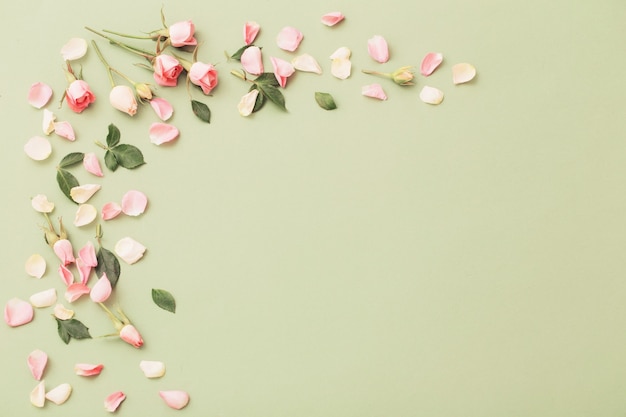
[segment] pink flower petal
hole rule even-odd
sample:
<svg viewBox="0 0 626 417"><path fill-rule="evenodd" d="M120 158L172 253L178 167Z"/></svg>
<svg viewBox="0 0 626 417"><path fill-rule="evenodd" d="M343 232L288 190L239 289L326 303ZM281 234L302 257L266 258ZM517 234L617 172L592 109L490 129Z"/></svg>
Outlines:
<svg viewBox="0 0 626 417"><path fill-rule="evenodd" d="M292 64L282 59L274 57L270 57L273 66L274 72L275 77L279 83L280 86L284 88L286 85L287 79L296 71Z"/></svg>
<svg viewBox="0 0 626 417"><path fill-rule="evenodd" d="M79 258L76 259L76 266L79 272L79 276L81 284L87 284L92 271L93 267L86 265L84 260L79 257Z"/></svg>
<svg viewBox="0 0 626 417"><path fill-rule="evenodd" d="M54 203L48 201L47 196L42 194L39 194L34 197L31 200L32 207L37 211L43 213L49 213L53 211L54 207Z"/></svg>
<svg viewBox="0 0 626 417"><path fill-rule="evenodd" d="M40 82L35 82L37 83L32 84L29 90L28 95L28 102L34 107L39 109L46 105L52 96L53 91L52 91L51 87L44 83Z"/></svg>
<svg viewBox="0 0 626 417"><path fill-rule="evenodd" d="M452 70L453 74L453 83L458 84L465 83L470 81L474 78L476 74L476 70L474 66L468 63L461 63L453 66Z"/></svg>
<svg viewBox="0 0 626 417"><path fill-rule="evenodd" d="M89 241L79 250L78 254L79 258L83 260L83 261L86 266L95 267L97 266L97 257L96 253L95 248L91 241Z"/></svg>
<svg viewBox="0 0 626 417"><path fill-rule="evenodd" d="M263 66L261 49L256 46L250 46L244 50L241 56L240 61L245 71L251 74L255 75L259 75L264 72L264 66Z"/></svg>
<svg viewBox="0 0 626 417"><path fill-rule="evenodd" d="M110 412L115 412L120 405L125 399L126 397L124 393L120 391L111 394L105 399L104 404L105 409Z"/></svg>
<svg viewBox="0 0 626 417"><path fill-rule="evenodd" d="M86 54L88 45L85 39L79 38L71 38L62 48L60 52L64 61L70 60L74 60L78 59L82 57Z"/></svg>
<svg viewBox="0 0 626 417"><path fill-rule="evenodd" d="M424 102L429 104L438 105L443 101L444 95L442 91L436 88L428 86L424 86L421 91L419 95L420 99Z"/></svg>
<svg viewBox="0 0 626 417"><path fill-rule="evenodd" d="M54 131L57 135L70 141L75 141L76 137L73 129L70 123L66 121L62 121L54 123Z"/></svg>
<svg viewBox="0 0 626 417"><path fill-rule="evenodd" d="M368 52L371 57L378 62L383 63L387 62L389 59L389 55L388 46L386 40L381 36L377 35L368 40Z"/></svg>
<svg viewBox="0 0 626 417"><path fill-rule="evenodd" d="M326 14L322 16L321 21L324 25L331 27L344 20L345 17L341 12L337 11L335 12L331 12Z"/></svg>
<svg viewBox="0 0 626 417"><path fill-rule="evenodd" d="M56 118L56 117L53 112L47 109L43 109L42 129L44 134L46 135L50 135L54 130L54 125Z"/></svg>
<svg viewBox="0 0 626 417"><path fill-rule="evenodd" d="M43 308L51 306L57 302L57 293L55 288L50 288L50 289L38 292L32 295L29 299L31 305L37 308Z"/></svg>
<svg viewBox="0 0 626 417"><path fill-rule="evenodd" d="M143 192L135 190L129 190L122 198L121 207L124 214L131 216L137 216L141 214L145 211L148 201L147 196Z"/></svg>
<svg viewBox="0 0 626 417"><path fill-rule="evenodd" d="M27 359L28 366L34 378L39 381L42 377L44 371L47 364L48 359L48 355L44 352L38 349L30 353Z"/></svg>
<svg viewBox="0 0 626 417"><path fill-rule="evenodd" d="M376 83L368 85L362 87L362 95L369 97L375 98L381 100L387 100L387 97L381 85Z"/></svg>
<svg viewBox="0 0 626 417"><path fill-rule="evenodd" d="M34 311L32 305L28 302L22 300L18 298L14 298L9 300L5 306L4 315L5 322L11 327L15 327L29 323L33 319Z"/></svg>
<svg viewBox="0 0 626 417"><path fill-rule="evenodd" d="M167 390L163 391L159 391L159 395L165 402L171 408L179 410L183 408L188 404L189 400L189 396L187 392L179 390Z"/></svg>
<svg viewBox="0 0 626 417"><path fill-rule="evenodd" d="M249 45L253 43L258 34L260 29L260 25L256 22L252 21L249 21L244 23L243 33L244 41L245 45Z"/></svg>
<svg viewBox="0 0 626 417"><path fill-rule="evenodd" d="M74 370L77 376L95 376L99 375L104 367L104 364L96 364L78 363L74 365Z"/></svg>
<svg viewBox="0 0 626 417"><path fill-rule="evenodd" d="M148 378L158 378L162 377L165 373L165 364L160 361L148 361L142 360L139 365L140 368L144 374Z"/></svg>
<svg viewBox="0 0 626 417"><path fill-rule="evenodd" d="M299 46L303 38L303 34L295 28L291 27L284 27L279 33L277 37L277 43L278 47L284 50L292 52L296 50Z"/></svg>
<svg viewBox="0 0 626 417"><path fill-rule="evenodd" d="M36 136L28 140L24 147L25 153L32 159L38 161L44 160L48 158L52 152L52 147L50 142L47 138Z"/></svg>
<svg viewBox="0 0 626 417"><path fill-rule="evenodd" d="M83 165L86 170L90 173L94 175L99 177L103 177L103 173L98 159L95 153L85 153L83 160Z"/></svg>
<svg viewBox="0 0 626 417"><path fill-rule="evenodd" d="M431 75L435 70L443 61L443 55L440 53L429 53L425 55L422 61L420 70L422 75L427 76Z"/></svg>
<svg viewBox="0 0 626 417"><path fill-rule="evenodd" d="M32 254L27 260L25 264L25 270L28 275L39 279L43 276L46 270L47 265L45 259L41 255L37 254Z"/></svg>
<svg viewBox="0 0 626 417"><path fill-rule="evenodd" d="M62 264L66 266L74 262L75 260L73 253L73 249L72 245L70 241L66 239L59 239L53 246L53 250L60 260L61 260Z"/></svg>
<svg viewBox="0 0 626 417"><path fill-rule="evenodd" d="M91 290L90 295L91 300L98 303L102 303L108 299L112 292L112 288L110 280L107 277L105 273L98 279L98 280Z"/></svg>
<svg viewBox="0 0 626 417"><path fill-rule="evenodd" d="M170 142L178 138L179 134L179 130L174 126L169 124L163 123L153 123L149 129L149 134L150 140L153 144L160 145L164 143Z"/></svg>
<svg viewBox="0 0 626 417"><path fill-rule="evenodd" d="M67 286L71 285L74 281L74 277L72 271L66 266L62 264L60 264L58 270L59 275L65 284Z"/></svg>
<svg viewBox="0 0 626 417"><path fill-rule="evenodd" d="M168 120L172 116L173 112L173 108L171 104L165 99L157 97L153 97L150 101L151 106L159 118L164 121Z"/></svg>
<svg viewBox="0 0 626 417"><path fill-rule="evenodd" d="M114 202L109 202L111 203L107 203L102 207L101 214L103 220L109 220L114 218L118 216L122 211L121 206L118 204Z"/></svg>
<svg viewBox="0 0 626 417"><path fill-rule="evenodd" d="M85 284L79 283L73 283L68 286L65 293L65 298L68 302L72 303L78 299L83 295L88 294L91 290Z"/></svg>

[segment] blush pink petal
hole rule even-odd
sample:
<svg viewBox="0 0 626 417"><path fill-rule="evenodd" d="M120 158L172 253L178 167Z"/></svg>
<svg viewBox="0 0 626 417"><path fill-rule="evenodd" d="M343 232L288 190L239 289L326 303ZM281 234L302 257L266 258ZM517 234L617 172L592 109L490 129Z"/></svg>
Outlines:
<svg viewBox="0 0 626 417"><path fill-rule="evenodd" d="M136 348L140 348L144 342L140 334L136 328L131 324L126 324L120 331L120 337L122 340Z"/></svg>
<svg viewBox="0 0 626 417"><path fill-rule="evenodd" d="M427 76L431 75L435 70L443 61L443 55L440 53L431 53L426 54L421 63L420 71L422 75Z"/></svg>
<svg viewBox="0 0 626 417"><path fill-rule="evenodd" d="M179 130L174 126L169 124L163 123L152 123L149 129L149 135L151 143L158 145L165 143L170 142L178 138L179 134Z"/></svg>
<svg viewBox="0 0 626 417"><path fill-rule="evenodd" d="M458 84L465 83L470 81L474 78L476 74L476 70L474 66L468 63L460 63L453 66L452 70L453 76L453 83Z"/></svg>
<svg viewBox="0 0 626 417"><path fill-rule="evenodd" d="M57 302L57 293L55 288L50 288L50 289L38 292L32 295L29 300L32 306L38 308L43 308L51 306Z"/></svg>
<svg viewBox="0 0 626 417"><path fill-rule="evenodd" d="M143 213L147 206L148 201L147 197L143 192L135 190L131 190L126 192L122 198L121 205L123 213L130 216L137 216Z"/></svg>
<svg viewBox="0 0 626 417"><path fill-rule="evenodd" d="M78 255L83 261L86 266L95 267L97 266L97 257L95 248L91 241L89 241L78 251Z"/></svg>
<svg viewBox="0 0 626 417"><path fill-rule="evenodd" d="M244 25L243 32L243 36L245 45L249 45L253 43L257 36L260 30L260 26L257 22L253 21L247 21Z"/></svg>
<svg viewBox="0 0 626 417"><path fill-rule="evenodd" d="M74 302L82 296L82 295L89 294L90 290L85 284L79 283L73 283L67 287L65 294L65 299L70 303Z"/></svg>
<svg viewBox="0 0 626 417"><path fill-rule="evenodd" d="M288 27L283 28L279 33L277 37L277 43L278 47L284 50L292 52L296 50L299 46L303 38L303 35L300 31L293 27Z"/></svg>
<svg viewBox="0 0 626 417"><path fill-rule="evenodd" d="M75 141L76 137L73 128L69 122L65 121L59 122L54 122L54 132L59 136L70 141Z"/></svg>
<svg viewBox="0 0 626 417"><path fill-rule="evenodd" d="M172 116L173 112L173 108L171 104L167 100L163 98L156 97L150 100L150 104L153 109L159 118L164 121L168 120Z"/></svg>
<svg viewBox="0 0 626 417"><path fill-rule="evenodd" d="M77 376L95 376L99 375L104 367L104 364L96 364L78 363L74 365L74 370Z"/></svg>
<svg viewBox="0 0 626 417"><path fill-rule="evenodd" d="M53 91L52 91L51 87L44 83L40 82L37 82L32 84L29 90L28 95L28 102L34 107L39 109L46 105L49 101L52 96Z"/></svg>
<svg viewBox="0 0 626 417"><path fill-rule="evenodd" d="M389 59L389 55L388 46L386 40L381 36L377 35L368 40L368 52L371 57L375 60L380 63L386 63Z"/></svg>
<svg viewBox="0 0 626 417"><path fill-rule="evenodd" d="M90 295L91 300L98 303L102 303L108 299L112 292L112 288L110 280L107 277L105 273L98 279L98 280L91 290Z"/></svg>
<svg viewBox="0 0 626 417"><path fill-rule="evenodd" d="M97 216L97 209L93 205L89 204L80 204L77 209L73 223L75 226L80 227L87 225L94 221Z"/></svg>
<svg viewBox="0 0 626 417"><path fill-rule="evenodd" d="M59 275L66 286L67 286L71 285L74 281L74 277L72 271L66 266L62 264L60 264L58 270Z"/></svg>
<svg viewBox="0 0 626 417"><path fill-rule="evenodd" d="M103 172L100 164L96 154L92 152L84 153L83 163L83 167L90 173L94 175L99 177L103 177Z"/></svg>
<svg viewBox="0 0 626 417"><path fill-rule="evenodd" d="M270 59L273 66L274 72L275 77L279 83L280 86L284 88L286 85L287 79L296 71L292 64L282 59L274 57L271 57Z"/></svg>
<svg viewBox="0 0 626 417"><path fill-rule="evenodd" d="M32 254L27 260L25 264L25 270L28 275L39 279L43 276L46 270L47 265L45 259L39 254Z"/></svg>
<svg viewBox="0 0 626 417"><path fill-rule="evenodd" d="M105 410L111 412L115 412L120 405L125 399L126 397L124 393L120 391L111 394L105 399L104 404Z"/></svg>
<svg viewBox="0 0 626 417"><path fill-rule="evenodd" d="M44 109L43 112L42 129L44 134L46 135L50 135L54 130L54 126L56 118L56 117L53 112L49 111L48 109Z"/></svg>
<svg viewBox="0 0 626 417"><path fill-rule="evenodd" d="M84 260L82 258L78 257L76 260L76 266L78 270L79 274L80 282L83 284L87 284L92 271L93 267L86 264Z"/></svg>
<svg viewBox="0 0 626 417"><path fill-rule="evenodd" d="M190 398L187 392L179 390L167 390L163 391L159 391L159 395L165 402L168 406L174 409L179 410L185 407L188 403Z"/></svg>
<svg viewBox="0 0 626 417"><path fill-rule="evenodd" d="M62 47L60 52L64 61L71 60L75 60L81 58L85 55L87 51L88 45L86 40L81 38L72 38Z"/></svg>
<svg viewBox="0 0 626 417"><path fill-rule="evenodd" d="M48 355L44 352L38 349L30 353L27 359L27 363L31 373L36 380L40 381L42 377L47 364L48 359Z"/></svg>
<svg viewBox="0 0 626 417"><path fill-rule="evenodd" d="M66 239L59 239L53 246L53 250L62 263L62 265L66 266L74 262L75 258L73 254L73 249L72 245L70 241Z"/></svg>
<svg viewBox="0 0 626 417"><path fill-rule="evenodd" d="M240 61L245 71L251 74L255 75L259 75L264 72L264 66L263 66L261 49L256 46L250 46L244 50L241 56Z"/></svg>
<svg viewBox="0 0 626 417"><path fill-rule="evenodd" d="M369 97L374 98L381 100L387 100L387 97L381 85L376 83L368 85L362 87L362 95Z"/></svg>
<svg viewBox="0 0 626 417"><path fill-rule="evenodd" d="M101 213L102 219L106 221L114 218L118 216L122 211L121 206L118 204L114 202L109 202L111 203L106 203L102 208Z"/></svg>
<svg viewBox="0 0 626 417"><path fill-rule="evenodd" d="M324 25L331 27L344 20L345 17L341 12L337 11L335 12L331 12L326 14L322 16L321 21Z"/></svg>
<svg viewBox="0 0 626 417"><path fill-rule="evenodd" d="M29 323L33 319L34 311L32 305L28 302L22 300L18 298L12 298L6 303L4 311L4 318L6 323L11 327L15 327Z"/></svg>
<svg viewBox="0 0 626 417"><path fill-rule="evenodd" d="M48 158L52 152L52 147L50 142L47 138L36 136L28 140L24 147L25 153L32 159L36 161L44 160Z"/></svg>

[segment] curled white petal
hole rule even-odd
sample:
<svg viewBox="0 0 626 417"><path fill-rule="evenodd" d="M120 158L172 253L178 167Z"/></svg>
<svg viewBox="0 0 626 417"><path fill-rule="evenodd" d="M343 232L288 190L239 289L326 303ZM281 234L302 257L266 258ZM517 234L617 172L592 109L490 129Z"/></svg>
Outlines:
<svg viewBox="0 0 626 417"><path fill-rule="evenodd" d="M45 259L39 254L32 254L27 260L25 264L25 270L28 275L37 278L41 278L44 274L46 270L47 265Z"/></svg>
<svg viewBox="0 0 626 417"><path fill-rule="evenodd" d="M140 368L144 374L148 378L158 378L162 377L165 373L165 364L160 361L150 361L142 360L139 365Z"/></svg>
<svg viewBox="0 0 626 417"><path fill-rule="evenodd" d="M117 255L129 264L133 264L140 260L143 256L146 249L142 244L133 239L129 237L126 237L119 240L116 244L114 248Z"/></svg>
<svg viewBox="0 0 626 417"><path fill-rule="evenodd" d="M165 391L159 391L159 394L168 406L174 409L178 410L184 408L188 404L189 400L189 396L187 392L179 390L169 390Z"/></svg>
<svg viewBox="0 0 626 417"><path fill-rule="evenodd" d="M334 77L341 79L346 79L350 77L351 71L351 62L349 59L339 58L337 59L333 59L331 63L331 72Z"/></svg>
<svg viewBox="0 0 626 417"><path fill-rule="evenodd" d="M78 227L84 226L94 221L98 214L97 209L93 205L89 204L80 204L76 212L73 224Z"/></svg>
<svg viewBox="0 0 626 417"><path fill-rule="evenodd" d="M24 147L25 153L32 159L38 161L44 160L48 158L52 152L52 147L50 142L47 138L36 136L28 140Z"/></svg>
<svg viewBox="0 0 626 417"><path fill-rule="evenodd" d="M444 95L442 91L436 88L428 86L424 86L421 91L419 95L420 98L423 102L436 105L441 103L443 101Z"/></svg>
<svg viewBox="0 0 626 417"><path fill-rule="evenodd" d="M86 54L88 45L86 40L81 38L71 38L61 49L60 51L64 61L71 60L75 60L81 58Z"/></svg>
<svg viewBox="0 0 626 417"><path fill-rule="evenodd" d="M57 293L55 288L50 288L50 289L39 292L32 295L29 299L30 303L35 307L42 308L51 306L57 302Z"/></svg>
<svg viewBox="0 0 626 417"><path fill-rule="evenodd" d="M291 62L295 69L299 71L316 73L321 75L322 70L319 64L314 57L309 54L303 54L294 58Z"/></svg>
<svg viewBox="0 0 626 417"><path fill-rule="evenodd" d="M44 134L49 135L55 130L55 126L54 126L56 118L56 117L52 112L47 109L43 109L43 114L42 129Z"/></svg>
<svg viewBox="0 0 626 417"><path fill-rule="evenodd" d="M37 349L30 353L27 359L28 366L33 376L36 380L40 381L47 364L48 359L48 355L44 352L38 349Z"/></svg>
<svg viewBox="0 0 626 417"><path fill-rule="evenodd" d="M40 408L44 406L45 402L45 380L41 380L37 385L30 393L30 402L36 407Z"/></svg>
<svg viewBox="0 0 626 417"><path fill-rule="evenodd" d="M63 383L54 388L45 394L45 398L50 401L58 405L62 404L67 401L72 391L71 385L67 383Z"/></svg>
<svg viewBox="0 0 626 417"><path fill-rule="evenodd" d="M237 107L239 112L241 116L247 117L253 112L259 92L258 88L249 92L242 97Z"/></svg>
<svg viewBox="0 0 626 417"><path fill-rule="evenodd" d="M453 80L453 84L458 84L465 83L470 81L474 78L476 74L476 70L474 66L468 63L460 63L452 66Z"/></svg>
<svg viewBox="0 0 626 417"><path fill-rule="evenodd" d="M37 211L43 213L49 213L53 211L54 207L54 203L48 201L47 196L42 194L39 194L34 197L31 200L32 207Z"/></svg>
<svg viewBox="0 0 626 417"><path fill-rule="evenodd" d="M71 188L70 193L71 198L77 203L81 204L87 202L97 191L101 189L101 186L98 184L86 184Z"/></svg>
<svg viewBox="0 0 626 417"><path fill-rule="evenodd" d="M65 308L62 304L57 304L54 309L53 312L55 317L61 320L66 320L71 319L74 315L75 314L73 310Z"/></svg>

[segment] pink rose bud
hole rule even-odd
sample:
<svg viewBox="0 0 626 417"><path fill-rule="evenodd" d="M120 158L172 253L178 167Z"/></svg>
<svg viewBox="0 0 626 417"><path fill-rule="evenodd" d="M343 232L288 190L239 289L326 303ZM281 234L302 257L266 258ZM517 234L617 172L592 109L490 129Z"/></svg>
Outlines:
<svg viewBox="0 0 626 417"><path fill-rule="evenodd" d="M137 102L133 90L129 86L123 85L118 85L113 87L110 93L109 98L111 104L114 108L127 114L131 116L135 115L137 111Z"/></svg>
<svg viewBox="0 0 626 417"><path fill-rule="evenodd" d="M201 87L205 95L207 95L216 87L218 82L217 71L213 65L200 62L196 62L192 64L189 73L189 77L191 82L196 85Z"/></svg>
<svg viewBox="0 0 626 417"><path fill-rule="evenodd" d="M177 59L169 55L160 54L156 57L153 64L153 69L154 71L153 76L158 85L165 86L176 86L177 84L178 76L183 72L183 67Z"/></svg>
<svg viewBox="0 0 626 417"><path fill-rule="evenodd" d="M95 97L87 83L82 80L73 80L70 84L66 91L66 101L71 110L77 113L81 113L85 109L93 102L95 101Z"/></svg>
<svg viewBox="0 0 626 417"><path fill-rule="evenodd" d="M140 348L143 344L143 340L140 334L136 328L131 324L126 324L120 331L120 338L124 341L128 343L136 348Z"/></svg>
<svg viewBox="0 0 626 417"><path fill-rule="evenodd" d="M194 37L195 27L191 20L179 22L172 24L169 28L169 36L171 45L175 47L180 47L188 45L192 45L193 46L197 45L197 41Z"/></svg>

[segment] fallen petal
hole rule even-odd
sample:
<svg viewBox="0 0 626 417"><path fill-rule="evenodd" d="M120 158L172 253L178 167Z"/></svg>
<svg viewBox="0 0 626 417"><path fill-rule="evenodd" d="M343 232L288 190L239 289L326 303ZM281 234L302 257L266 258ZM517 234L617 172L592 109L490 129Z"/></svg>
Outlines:
<svg viewBox="0 0 626 417"><path fill-rule="evenodd" d="M144 374L148 378L157 378L162 377L165 373L165 363L158 361L148 361L142 360L139 365L140 368Z"/></svg>
<svg viewBox="0 0 626 417"><path fill-rule="evenodd" d="M38 161L44 160L48 158L52 152L52 147L50 142L47 138L36 136L28 140L24 147L25 153L32 159Z"/></svg>
<svg viewBox="0 0 626 417"><path fill-rule="evenodd" d="M333 59L331 63L331 74L337 78L342 79L346 79L350 77L351 71L351 61L348 59Z"/></svg>
<svg viewBox="0 0 626 417"><path fill-rule="evenodd" d="M102 303L108 299L112 292L112 288L110 280L107 277L105 273L98 279L98 280L91 290L90 295L91 300L98 303Z"/></svg>
<svg viewBox="0 0 626 417"><path fill-rule="evenodd" d="M279 58L270 57L273 67L275 77L281 87L285 88L287 80L295 71L295 69L291 63Z"/></svg>
<svg viewBox="0 0 626 417"><path fill-rule="evenodd" d="M429 53L425 55L422 61L420 70L422 75L427 76L431 75L435 70L443 61L443 55L440 53Z"/></svg>
<svg viewBox="0 0 626 417"><path fill-rule="evenodd" d="M94 221L98 214L97 210L93 205L89 204L80 204L75 215L73 224L78 227L84 226Z"/></svg>
<svg viewBox="0 0 626 417"><path fill-rule="evenodd" d="M436 105L441 103L443 101L444 95L442 91L436 88L428 86L424 86L421 91L419 95L420 98L423 102Z"/></svg>
<svg viewBox="0 0 626 417"><path fill-rule="evenodd" d="M257 22L251 21L247 21L244 25L243 32L243 36L245 45L249 45L253 43L258 34L260 30L260 26Z"/></svg>
<svg viewBox="0 0 626 417"><path fill-rule="evenodd" d="M264 68L262 60L262 53L260 48L256 46L251 46L246 48L242 54L240 60L241 64L246 72L255 75L259 75L264 72Z"/></svg>
<svg viewBox="0 0 626 417"><path fill-rule="evenodd" d="M85 153L83 160L83 165L86 170L90 173L94 175L99 177L103 177L103 173L98 159L95 153Z"/></svg>
<svg viewBox="0 0 626 417"><path fill-rule="evenodd" d="M67 239L60 239L53 244L53 250L58 257L61 261L64 266L66 266L74 262L75 260L73 253L73 248L71 242Z"/></svg>
<svg viewBox="0 0 626 417"><path fill-rule="evenodd" d="M474 66L468 63L460 63L452 66L453 80L453 84L458 84L465 83L472 80L476 74L476 70Z"/></svg>
<svg viewBox="0 0 626 417"><path fill-rule="evenodd" d="M103 220L109 220L114 218L118 216L122 211L122 209L120 205L114 202L109 202L111 203L107 203L102 207L101 214Z"/></svg>
<svg viewBox="0 0 626 417"><path fill-rule="evenodd" d="M303 38L303 34L295 28L291 27L284 27L279 33L277 37L277 43L278 47L284 50L292 52L296 50L300 44Z"/></svg>
<svg viewBox="0 0 626 417"><path fill-rule="evenodd" d="M91 241L89 241L79 250L78 254L86 266L95 267L97 266L97 257L96 253L95 248Z"/></svg>
<svg viewBox="0 0 626 417"><path fill-rule="evenodd" d="M28 302L22 300L18 298L14 298L9 300L5 306L4 315L5 322L11 327L15 327L29 323L33 318L34 313L32 305Z"/></svg>
<svg viewBox="0 0 626 417"><path fill-rule="evenodd" d="M188 404L189 400L189 396L187 392L178 390L169 390L165 391L159 391L159 394L161 397L169 407L179 410L183 408Z"/></svg>
<svg viewBox="0 0 626 417"><path fill-rule="evenodd" d="M54 123L56 119L56 116L50 111L44 108L43 113L42 129L44 133L44 134L49 135L54 131Z"/></svg>
<svg viewBox="0 0 626 417"><path fill-rule="evenodd" d="M105 399L104 404L105 409L110 412L115 412L120 405L125 399L126 397L124 393L120 391L111 394Z"/></svg>
<svg viewBox="0 0 626 417"><path fill-rule="evenodd" d="M345 47L339 47L330 57L331 60L338 59L349 59L351 55L351 51L349 48Z"/></svg>
<svg viewBox="0 0 626 417"><path fill-rule="evenodd" d="M67 383L63 383L54 388L45 394L45 398L50 401L58 405L65 403L69 397L72 391L71 385Z"/></svg>
<svg viewBox="0 0 626 417"><path fill-rule="evenodd" d="M75 262L79 273L80 282L84 284L87 284L93 267L86 265L84 260L79 257L78 257Z"/></svg>
<svg viewBox="0 0 626 417"><path fill-rule="evenodd" d="M179 135L179 130L174 126L169 124L163 123L152 123L149 129L149 134L150 140L153 144L160 145L164 143L170 142L176 139Z"/></svg>
<svg viewBox="0 0 626 417"><path fill-rule="evenodd" d="M88 45L86 40L81 38L71 38L61 49L60 51L64 61L71 60L75 60L81 58L86 54Z"/></svg>
<svg viewBox="0 0 626 417"><path fill-rule="evenodd" d="M142 258L145 251L146 251L146 247L140 243L129 237L125 237L118 241L115 246L114 249L117 255L129 264L133 264Z"/></svg>
<svg viewBox="0 0 626 417"><path fill-rule="evenodd" d="M53 92L50 86L41 82L37 82L32 84L29 90L28 95L28 101L33 107L37 108L41 108L47 104L51 97Z"/></svg>
<svg viewBox="0 0 626 417"><path fill-rule="evenodd" d="M74 281L74 277L72 271L66 266L62 264L60 264L58 270L59 275L62 279L66 286L67 286L71 285Z"/></svg>
<svg viewBox="0 0 626 417"><path fill-rule="evenodd" d="M28 275L36 278L40 278L44 275L46 268L46 261L41 255L37 254L32 254L27 260L25 266L25 270Z"/></svg>
<svg viewBox="0 0 626 417"><path fill-rule="evenodd" d="M149 101L151 106L159 118L164 121L168 120L172 116L173 112L173 108L171 104L165 99L156 97Z"/></svg>
<svg viewBox="0 0 626 417"><path fill-rule="evenodd" d="M71 198L77 203L81 204L87 202L97 191L101 189L101 186L98 184L86 184L71 188L70 193Z"/></svg>
<svg viewBox="0 0 626 417"><path fill-rule="evenodd" d="M371 57L376 61L380 63L386 63L389 59L389 55L388 46L386 40L381 36L377 35L368 40L368 52Z"/></svg>
<svg viewBox="0 0 626 417"><path fill-rule="evenodd" d="M28 366L33 376L37 381L41 380L42 376L47 364L48 359L48 355L44 352L38 349L30 353L27 359Z"/></svg>
<svg viewBox="0 0 626 417"><path fill-rule="evenodd" d="M32 198L31 201L32 207L37 211L43 213L49 213L53 211L54 207L54 203L49 202L46 195L40 194Z"/></svg>
<svg viewBox="0 0 626 417"><path fill-rule="evenodd" d="M62 320L66 320L70 319L75 316L74 315L74 311L66 308L61 304L57 304L54 309L54 316L59 319Z"/></svg>
<svg viewBox="0 0 626 417"><path fill-rule="evenodd" d="M239 112L241 116L247 117L253 112L259 92L258 88L249 92L242 97L237 107Z"/></svg>
<svg viewBox="0 0 626 417"><path fill-rule="evenodd" d="M76 137L73 129L70 123L66 121L60 121L62 122L57 122L53 124L54 131L57 135L70 141L75 141Z"/></svg>
<svg viewBox="0 0 626 417"><path fill-rule="evenodd" d="M147 196L143 192L135 190L130 190L122 196L121 206L122 212L127 215L132 216L137 216L141 214L145 211L148 201Z"/></svg>
<svg viewBox="0 0 626 417"><path fill-rule="evenodd" d="M387 100L387 97L381 85L376 83L368 85L362 87L362 95L369 97L375 98L381 100Z"/></svg>
<svg viewBox="0 0 626 417"><path fill-rule="evenodd" d="M85 284L79 283L71 283L67 288L65 294L65 299L70 303L75 301L83 295L89 293L90 289Z"/></svg>
<svg viewBox="0 0 626 417"><path fill-rule="evenodd" d="M30 393L30 402L35 406L40 408L44 406L45 402L45 381L41 380L37 385Z"/></svg>
<svg viewBox="0 0 626 417"><path fill-rule="evenodd" d="M57 302L57 293L55 288L50 288L50 289L39 292L32 295L29 300L32 305L37 308L42 308L51 306Z"/></svg>
<svg viewBox="0 0 626 417"><path fill-rule="evenodd" d="M323 72L319 64L314 57L308 54L302 54L293 59L291 62L294 68L297 70L305 72L310 72L320 74Z"/></svg>
<svg viewBox="0 0 626 417"><path fill-rule="evenodd" d="M344 20L345 17L341 12L337 11L335 12L331 12L326 14L322 16L321 21L324 25L331 27Z"/></svg>
<svg viewBox="0 0 626 417"><path fill-rule="evenodd" d="M95 376L99 375L104 367L104 364L94 364L78 363L74 365L74 370L76 375L83 376Z"/></svg>

